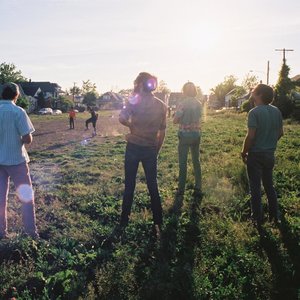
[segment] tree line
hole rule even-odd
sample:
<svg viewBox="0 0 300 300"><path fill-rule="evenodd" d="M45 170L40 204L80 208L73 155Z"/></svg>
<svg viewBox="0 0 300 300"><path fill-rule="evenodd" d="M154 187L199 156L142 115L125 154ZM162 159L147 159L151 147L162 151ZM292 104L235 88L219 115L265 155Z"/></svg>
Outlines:
<svg viewBox="0 0 300 300"><path fill-rule="evenodd" d="M297 110L292 97L293 92L300 92L300 80L293 82L289 77L290 68L284 61L281 70L280 69L278 80L274 88L275 94L273 104L279 108L284 118L286 118L296 114ZM259 83L258 77L249 73L245 77L240 85L237 84L238 79L233 75L226 76L223 81L211 89L211 93L216 99L216 100L221 108L225 105L225 95L230 91L234 90L231 100L231 106L237 106L237 100L251 90L253 87ZM82 82L81 88L74 83L74 86L66 90L66 95L73 95L73 101L76 96L82 96L83 98L82 103L90 106L94 106L99 95L96 84L88 80ZM11 82L19 83L29 81L13 63L4 63L6 62L0 64L0 83ZM171 91L167 86L166 81L161 80L156 91L164 93L170 93ZM75 104L63 96L60 96L60 100L64 107L68 107ZM25 108L28 104L26 99L19 98L17 104ZM43 95L39 95L38 100L39 107L43 102ZM244 104L244 109L246 110L250 109L249 102ZM200 87L196 87L201 98L203 94ZM126 90L119 91L121 92L131 93L131 88Z"/></svg>

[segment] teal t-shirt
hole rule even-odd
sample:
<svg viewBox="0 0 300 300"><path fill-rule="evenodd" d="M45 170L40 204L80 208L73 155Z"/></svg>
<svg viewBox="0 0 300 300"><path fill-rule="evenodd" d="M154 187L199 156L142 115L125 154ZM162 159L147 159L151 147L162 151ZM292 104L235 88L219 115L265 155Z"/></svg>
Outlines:
<svg viewBox="0 0 300 300"><path fill-rule="evenodd" d="M249 152L274 152L276 149L278 139L280 131L282 127L282 116L280 111L276 106L270 105L260 105L250 110L248 117L248 128L256 128L255 140Z"/></svg>
<svg viewBox="0 0 300 300"><path fill-rule="evenodd" d="M178 133L183 136L199 136L200 132L200 122L202 111L201 103L196 99L193 97L189 97L185 99L184 99L183 103L179 106L180 108L176 111L176 115L179 119L179 131Z"/></svg>

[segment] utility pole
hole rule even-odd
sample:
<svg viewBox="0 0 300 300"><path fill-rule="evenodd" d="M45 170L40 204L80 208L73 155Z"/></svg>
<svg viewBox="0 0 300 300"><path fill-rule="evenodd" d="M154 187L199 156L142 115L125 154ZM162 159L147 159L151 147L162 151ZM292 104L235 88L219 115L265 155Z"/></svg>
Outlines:
<svg viewBox="0 0 300 300"><path fill-rule="evenodd" d="M267 85L269 85L269 69L270 71L269 65L270 67L269 61L267 61Z"/></svg>
<svg viewBox="0 0 300 300"><path fill-rule="evenodd" d="M292 49L288 49L282 48L284 49L275 49L275 51L282 51L283 53L283 63L286 64L286 60L285 53L287 51L295 51Z"/></svg>
<svg viewBox="0 0 300 300"><path fill-rule="evenodd" d="M76 82L74 82L73 91L72 95L73 93L73 103L75 103L74 100L75 96L75 92Z"/></svg>

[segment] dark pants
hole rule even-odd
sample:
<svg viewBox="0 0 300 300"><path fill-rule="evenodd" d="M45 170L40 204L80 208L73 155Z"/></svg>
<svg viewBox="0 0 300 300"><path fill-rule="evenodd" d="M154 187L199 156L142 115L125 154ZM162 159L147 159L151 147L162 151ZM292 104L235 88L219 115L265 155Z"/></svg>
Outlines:
<svg viewBox="0 0 300 300"><path fill-rule="evenodd" d="M86 120L86 127L88 130L88 124L91 123L92 123L94 130L96 127L96 125L97 119L93 118L90 118Z"/></svg>
<svg viewBox="0 0 300 300"><path fill-rule="evenodd" d="M202 188L201 177L201 169L199 156L200 152L200 137L187 137L179 136L178 152L179 156L179 177L178 192L184 192L185 188L187 173L187 167L188 153L191 149L191 154L194 172L195 178L195 189L200 190L200 192Z"/></svg>
<svg viewBox="0 0 300 300"><path fill-rule="evenodd" d="M74 119L75 118L71 117L69 118L70 128L70 129L74 129Z"/></svg>
<svg viewBox="0 0 300 300"><path fill-rule="evenodd" d="M136 182L136 178L139 162L142 162L143 168L145 173L147 185L150 194L151 202L151 206L153 217L154 224L162 224L162 211L160 195L159 196L157 181L157 152L156 148L152 147L146 147L128 143L126 147L125 160L125 191L123 197L121 220L121 225L127 225L128 223L129 217L131 210Z"/></svg>
<svg viewBox="0 0 300 300"><path fill-rule="evenodd" d="M262 181L267 197L268 201L269 213L269 217L277 219L278 217L278 204L276 192L273 185L273 169L275 160L274 157L274 153L262 152L249 152L247 160L247 170L249 181L251 196L251 202L252 216L254 220L261 223L263 218L261 196L261 181Z"/></svg>

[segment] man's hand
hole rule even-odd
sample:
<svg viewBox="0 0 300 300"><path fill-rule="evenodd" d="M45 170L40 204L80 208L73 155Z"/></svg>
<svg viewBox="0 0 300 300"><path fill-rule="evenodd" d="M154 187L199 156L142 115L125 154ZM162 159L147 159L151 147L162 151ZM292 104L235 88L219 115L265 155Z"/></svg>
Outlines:
<svg viewBox="0 0 300 300"><path fill-rule="evenodd" d="M32 140L32 135L30 134L28 134L21 137L21 139L22 143L25 144L31 144Z"/></svg>
<svg viewBox="0 0 300 300"><path fill-rule="evenodd" d="M246 164L247 162L247 158L248 154L243 152L241 152L241 156L244 163Z"/></svg>

